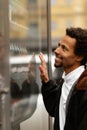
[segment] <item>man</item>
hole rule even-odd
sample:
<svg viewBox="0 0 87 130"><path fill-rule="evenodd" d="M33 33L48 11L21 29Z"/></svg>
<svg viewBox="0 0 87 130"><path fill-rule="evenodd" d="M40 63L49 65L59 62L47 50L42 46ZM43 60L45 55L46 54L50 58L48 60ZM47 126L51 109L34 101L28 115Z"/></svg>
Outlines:
<svg viewBox="0 0 87 130"><path fill-rule="evenodd" d="M55 81L49 79L46 63L44 57L42 53L41 52L39 56L41 61L40 69L42 84L42 93L45 106L49 114L55 118L54 126L54 130L87 130L87 71L86 67L87 59L87 30L79 28L67 28L66 30L66 34L61 40L58 44L58 46L54 52L55 54L55 67L63 67L64 71L62 78L64 79L64 82L61 82L62 80L59 82L59 85L56 84Z"/></svg>
<svg viewBox="0 0 87 130"><path fill-rule="evenodd" d="M21 90L23 98L24 97L28 97L32 95L32 94L35 95L36 93L36 96L39 92L38 84L36 82L36 62L35 55L33 54L30 61L28 65L28 78L23 81L22 86L22 90Z"/></svg>

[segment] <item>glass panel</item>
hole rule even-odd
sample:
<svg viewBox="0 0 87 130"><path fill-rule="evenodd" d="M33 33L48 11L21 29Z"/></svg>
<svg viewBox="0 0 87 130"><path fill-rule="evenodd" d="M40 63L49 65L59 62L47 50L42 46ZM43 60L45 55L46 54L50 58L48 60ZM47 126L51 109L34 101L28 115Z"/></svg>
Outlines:
<svg viewBox="0 0 87 130"><path fill-rule="evenodd" d="M15 0L10 0L9 10L10 30L10 62L11 66L10 73L10 77L11 97L11 104L12 102L11 114L12 130L14 129L15 130L20 123L26 119L32 117L35 112L37 108L37 101L41 102L41 99L42 98L38 99L42 95L40 94L41 88L41 82L39 76L39 71L38 67L40 62L38 55L41 50L47 58L47 34L46 5L46 1L34 0L33 1L29 0L19 0L21 1ZM38 120L38 129L48 129L47 123L48 121L48 115L46 115L46 123L44 127L40 126L41 119ZM32 125L32 130L36 130L33 127ZM29 127L25 129L29 129Z"/></svg>

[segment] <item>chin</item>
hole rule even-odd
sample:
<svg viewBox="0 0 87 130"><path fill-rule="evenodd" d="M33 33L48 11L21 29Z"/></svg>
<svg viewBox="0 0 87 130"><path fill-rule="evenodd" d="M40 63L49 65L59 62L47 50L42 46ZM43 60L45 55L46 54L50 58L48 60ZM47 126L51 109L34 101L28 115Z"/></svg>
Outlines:
<svg viewBox="0 0 87 130"><path fill-rule="evenodd" d="M61 67L63 66L60 64L54 64L54 65L56 68Z"/></svg>

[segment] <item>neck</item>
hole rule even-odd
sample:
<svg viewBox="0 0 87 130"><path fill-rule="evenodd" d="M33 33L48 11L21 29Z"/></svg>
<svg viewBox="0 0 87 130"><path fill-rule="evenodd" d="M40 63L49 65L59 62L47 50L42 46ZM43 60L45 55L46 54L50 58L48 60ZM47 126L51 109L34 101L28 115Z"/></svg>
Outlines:
<svg viewBox="0 0 87 130"><path fill-rule="evenodd" d="M71 72L77 68L81 66L82 65L76 65L78 66L74 66L70 68L71 67L65 68L64 69L64 70L66 74L66 75Z"/></svg>

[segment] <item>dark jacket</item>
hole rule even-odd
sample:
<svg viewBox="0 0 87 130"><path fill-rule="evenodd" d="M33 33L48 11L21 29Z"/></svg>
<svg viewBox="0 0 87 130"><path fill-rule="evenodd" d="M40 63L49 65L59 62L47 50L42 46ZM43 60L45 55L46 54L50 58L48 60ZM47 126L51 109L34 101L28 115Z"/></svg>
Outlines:
<svg viewBox="0 0 87 130"><path fill-rule="evenodd" d="M74 86L70 96L67 103L66 104L67 107L66 112L66 118L65 123L64 130L87 130L87 68L82 74L77 82ZM59 127L59 105L61 90L61 81L58 86L55 82L56 81L51 80L47 83L43 83L42 86L42 93L45 106L47 111L48 111L49 115L55 118L54 126L54 130L60 130Z"/></svg>

